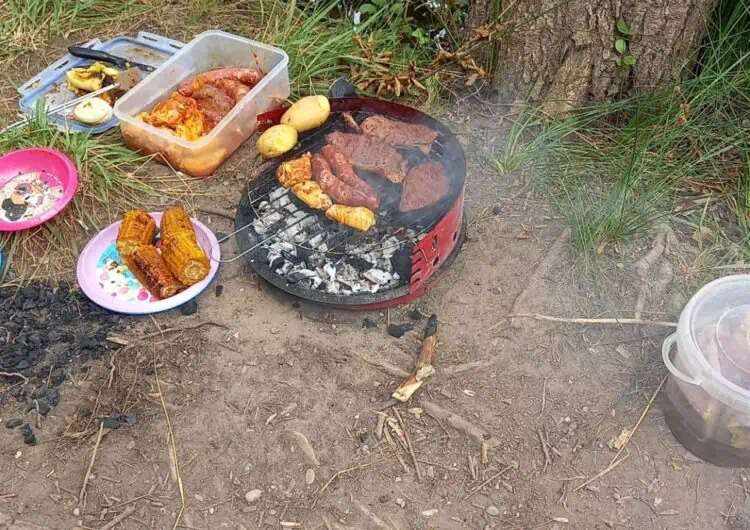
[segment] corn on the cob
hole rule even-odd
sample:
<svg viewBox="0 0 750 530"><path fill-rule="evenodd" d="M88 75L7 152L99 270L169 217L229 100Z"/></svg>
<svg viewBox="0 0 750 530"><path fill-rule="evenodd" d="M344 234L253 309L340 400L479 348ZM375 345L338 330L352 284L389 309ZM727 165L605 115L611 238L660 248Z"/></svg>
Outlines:
<svg viewBox="0 0 750 530"><path fill-rule="evenodd" d="M209 259L199 245L185 233L180 232L163 238L161 248L163 257L170 270L180 282L187 286L193 285L201 281L208 275L210 268Z"/></svg>
<svg viewBox="0 0 750 530"><path fill-rule="evenodd" d="M137 210L132 210L124 214L122 223L119 229L116 244L121 257L126 260L130 257L137 248L143 245L148 245L152 243L156 232L156 224L153 218L145 212Z"/></svg>
<svg viewBox="0 0 750 530"><path fill-rule="evenodd" d="M170 207L165 210L162 216L160 226L161 238L164 239L171 235L179 233L184 233L189 235L193 241L197 241L193 225L189 217L182 207Z"/></svg>
<svg viewBox="0 0 750 530"><path fill-rule="evenodd" d="M161 299L164 299L172 296L184 288L179 284L169 269L156 248L152 245L142 245L135 250L132 255L132 262L135 267L131 270L144 287L148 289L151 294Z"/></svg>
<svg viewBox="0 0 750 530"><path fill-rule="evenodd" d="M353 228L360 231L365 232L369 231L376 223L376 216L372 211L364 207L353 207L340 204L335 204L325 212L326 217L329 219Z"/></svg>

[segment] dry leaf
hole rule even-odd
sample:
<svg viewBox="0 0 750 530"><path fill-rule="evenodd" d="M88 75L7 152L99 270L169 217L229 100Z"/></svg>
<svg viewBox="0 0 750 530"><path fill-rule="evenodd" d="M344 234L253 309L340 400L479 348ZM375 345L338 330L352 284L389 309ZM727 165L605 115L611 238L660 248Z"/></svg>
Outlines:
<svg viewBox="0 0 750 530"><path fill-rule="evenodd" d="M475 72L475 73L470 74L465 83L465 86L473 86L479 78L479 74Z"/></svg>
<svg viewBox="0 0 750 530"><path fill-rule="evenodd" d="M320 464L317 458L314 450L312 446L306 437L302 433L295 431L291 431L295 437L299 447L303 452L310 460L314 465L319 466Z"/></svg>
<svg viewBox="0 0 750 530"><path fill-rule="evenodd" d="M622 430L622 431L618 437L614 438L607 443L610 449L614 451L618 451L626 444L629 439L631 435L631 430L626 428Z"/></svg>

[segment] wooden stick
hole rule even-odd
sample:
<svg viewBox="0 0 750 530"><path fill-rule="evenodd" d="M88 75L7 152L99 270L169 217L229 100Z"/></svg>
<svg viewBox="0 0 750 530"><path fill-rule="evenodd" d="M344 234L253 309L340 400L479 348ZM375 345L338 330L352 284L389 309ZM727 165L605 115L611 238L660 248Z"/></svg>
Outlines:
<svg viewBox="0 0 750 530"><path fill-rule="evenodd" d="M402 416L396 407L391 407L398 420L401 425L407 445L407 449L412 459L415 470L417 475L417 479L420 484L422 481L422 474L407 430L405 422Z"/></svg>
<svg viewBox="0 0 750 530"><path fill-rule="evenodd" d="M582 489L591 483L609 473L623 462L628 459L630 455L628 454L621 459L611 464L606 468L598 473L593 477L574 489L573 491L576 492Z"/></svg>
<svg viewBox="0 0 750 530"><path fill-rule="evenodd" d="M334 474L318 492L316 495L311 508L315 508L316 505L321 496L334 480L338 478L340 475L360 470L375 464L383 461L389 458L394 455L388 455L381 458L361 465L339 471Z"/></svg>
<svg viewBox="0 0 750 530"><path fill-rule="evenodd" d="M437 340L436 335L438 326L437 315L433 314L429 319L425 331L424 339L421 348L419 357L416 363L414 371L405 379L393 393L392 397L401 402L407 402L410 398L422 385L425 379L434 374L434 369L432 365L434 355L437 345Z"/></svg>
<svg viewBox="0 0 750 530"><path fill-rule="evenodd" d="M92 454L87 470L84 476L83 482L78 499L78 506L82 509L85 504L85 498L86 490L97 453L100 444L103 436L104 428L104 422L101 422L96 442Z"/></svg>
<svg viewBox="0 0 750 530"><path fill-rule="evenodd" d="M514 465L510 465L500 471L483 482L477 487L475 488L466 495L463 500L466 500L479 490L504 473L511 469L515 467Z"/></svg>
<svg viewBox="0 0 750 530"><path fill-rule="evenodd" d="M110 530L116 527L120 523L132 515L135 511L135 506L130 506L111 521L100 528L99 530Z"/></svg>
<svg viewBox="0 0 750 530"><path fill-rule="evenodd" d="M518 318L527 318L562 323L589 324L642 325L650 325L675 328L679 325L675 322L646 320L633 318L568 318L556 317L534 313L525 313L521 314L511 314L507 315L500 321L489 328L488 331L490 331L509 319Z"/></svg>
<svg viewBox="0 0 750 530"><path fill-rule="evenodd" d="M29 379L23 375L19 373L13 372L14 373L4 372L0 372L0 376L13 377L17 377L22 379L25 383L29 381Z"/></svg>
<svg viewBox="0 0 750 530"><path fill-rule="evenodd" d="M219 208L212 207L206 206L197 206L196 210L206 213L221 216L230 219L235 219L235 213L231 211Z"/></svg>

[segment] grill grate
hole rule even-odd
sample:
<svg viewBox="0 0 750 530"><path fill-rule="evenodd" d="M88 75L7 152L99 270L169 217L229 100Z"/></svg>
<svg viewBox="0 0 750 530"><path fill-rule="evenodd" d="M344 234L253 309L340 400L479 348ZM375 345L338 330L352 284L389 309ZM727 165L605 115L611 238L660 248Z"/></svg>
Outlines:
<svg viewBox="0 0 750 530"><path fill-rule="evenodd" d="M402 213L397 210L401 194L393 188L397 186L380 177L357 169L358 174L374 187L379 194L388 198L378 210L375 233L363 233L327 219L318 211L313 211L298 199L288 190L279 185L275 173L280 161L261 173L248 189L248 197L255 219L253 226L256 233L266 241L279 239L307 252L321 252L327 255L356 255L405 245L416 242L437 221L444 210L437 206L415 212ZM324 127L302 139L302 146L284 158L288 160L300 156L307 151L316 152L325 145L325 136L334 131L349 131L339 114ZM400 151L408 161L410 167L432 160L442 160L443 144L439 136L428 156L409 150ZM361 124L372 112L352 112L355 121ZM298 217L289 225L289 215ZM393 238L400 239L396 243Z"/></svg>

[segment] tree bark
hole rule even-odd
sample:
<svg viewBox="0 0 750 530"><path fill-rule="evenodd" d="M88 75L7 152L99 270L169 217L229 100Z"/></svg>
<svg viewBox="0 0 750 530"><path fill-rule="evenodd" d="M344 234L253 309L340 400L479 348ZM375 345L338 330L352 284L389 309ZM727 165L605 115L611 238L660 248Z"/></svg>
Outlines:
<svg viewBox="0 0 750 530"><path fill-rule="evenodd" d="M547 110L554 112L565 111L583 102L594 100L605 100L675 82L693 58L718 0L517 0L502 18L511 30L498 45L496 67L493 77L493 86L499 90L501 101L510 102L518 100L544 100ZM616 39L620 36L615 25L620 18L629 26L628 49L627 54L637 59L634 66L617 65ZM468 25L477 25L488 12L493 0L473 0Z"/></svg>

